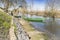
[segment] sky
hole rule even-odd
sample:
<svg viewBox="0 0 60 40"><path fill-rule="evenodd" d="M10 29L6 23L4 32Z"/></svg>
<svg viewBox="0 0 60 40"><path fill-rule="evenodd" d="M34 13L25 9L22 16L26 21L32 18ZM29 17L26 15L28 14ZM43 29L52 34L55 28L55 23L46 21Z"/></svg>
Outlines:
<svg viewBox="0 0 60 40"><path fill-rule="evenodd" d="M45 9L45 4L46 0L33 0L33 6L31 6L32 4L32 0L26 0L28 7L27 9L30 10L37 10L44 11ZM0 4L2 7L4 6L0 3Z"/></svg>
<svg viewBox="0 0 60 40"><path fill-rule="evenodd" d="M30 8L31 3L32 5L32 0L26 0L26 1L28 5L28 9L31 10L32 9L33 10L44 11L46 6L46 1L48 0L33 0L33 7ZM60 10L60 0L56 0L55 3L55 5L54 5L56 9ZM51 0L51 1L52 1L53 0ZM50 2L50 1L49 0L49 2Z"/></svg>
<svg viewBox="0 0 60 40"><path fill-rule="evenodd" d="M26 0L28 7L27 8L28 10L32 10L43 11L45 10L46 2L46 0L33 0L33 6L32 4L32 0ZM56 1L58 0L56 0L55 8L60 10L60 0ZM0 7L4 7L4 6L0 0ZM14 7L9 8L12 10L13 8ZM19 2L20 2L20 1L19 0ZM50 2L50 1L49 0L49 2ZM18 5L17 6L18 8ZM31 7L31 5L32 5L32 6Z"/></svg>
<svg viewBox="0 0 60 40"><path fill-rule="evenodd" d="M32 0L26 0L28 7L29 10L33 9L31 10L37 10L44 11L45 9L45 4L46 0L33 0L33 5L30 9L30 5L32 4Z"/></svg>

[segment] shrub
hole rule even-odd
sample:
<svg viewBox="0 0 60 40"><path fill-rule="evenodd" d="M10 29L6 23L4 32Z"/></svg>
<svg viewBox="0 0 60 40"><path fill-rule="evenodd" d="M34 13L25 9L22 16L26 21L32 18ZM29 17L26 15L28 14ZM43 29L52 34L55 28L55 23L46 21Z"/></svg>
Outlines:
<svg viewBox="0 0 60 40"><path fill-rule="evenodd" d="M11 16L10 16L4 12L1 12L0 10L0 28L9 29L11 24Z"/></svg>

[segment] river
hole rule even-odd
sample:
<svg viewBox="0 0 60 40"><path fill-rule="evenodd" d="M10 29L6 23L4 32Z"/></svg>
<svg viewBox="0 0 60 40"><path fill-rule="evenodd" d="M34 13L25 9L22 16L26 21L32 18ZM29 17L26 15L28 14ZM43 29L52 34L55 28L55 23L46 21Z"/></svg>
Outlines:
<svg viewBox="0 0 60 40"><path fill-rule="evenodd" d="M37 22L30 22L30 23L36 30L41 31L46 33L51 37L55 35L54 40L60 40L60 19L58 17L57 19L56 17L55 22L50 23L51 20L47 19L46 21L45 19L45 23Z"/></svg>
<svg viewBox="0 0 60 40"><path fill-rule="evenodd" d="M36 30L44 32L50 37L54 39L51 40L55 39L53 40L60 40L60 18L55 18L55 22L54 22L50 19L47 17L45 21L44 19L44 23L38 22L30 22L30 23ZM34 16L28 15L29 16L25 15L26 17L31 18L45 18L41 16L32 15ZM50 22L51 22L51 23L50 24Z"/></svg>

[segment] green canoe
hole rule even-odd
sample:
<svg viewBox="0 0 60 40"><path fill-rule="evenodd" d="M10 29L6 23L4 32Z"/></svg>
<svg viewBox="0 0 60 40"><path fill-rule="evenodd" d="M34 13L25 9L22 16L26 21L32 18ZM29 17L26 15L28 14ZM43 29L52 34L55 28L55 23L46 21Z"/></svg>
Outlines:
<svg viewBox="0 0 60 40"><path fill-rule="evenodd" d="M30 18L24 17L22 18L28 21L37 22L43 22L44 18Z"/></svg>

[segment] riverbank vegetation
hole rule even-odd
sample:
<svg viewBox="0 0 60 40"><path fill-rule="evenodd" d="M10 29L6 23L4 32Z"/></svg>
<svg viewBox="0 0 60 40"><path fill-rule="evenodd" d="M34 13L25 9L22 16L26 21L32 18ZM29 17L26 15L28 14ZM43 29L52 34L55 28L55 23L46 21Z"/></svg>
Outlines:
<svg viewBox="0 0 60 40"><path fill-rule="evenodd" d="M3 34L1 33L6 34L7 33L8 34L9 29L11 25L11 16L7 15L5 12L1 12L0 10L0 33Z"/></svg>
<svg viewBox="0 0 60 40"><path fill-rule="evenodd" d="M0 11L0 27L6 27L4 28L9 29L11 22L11 17L5 13Z"/></svg>

